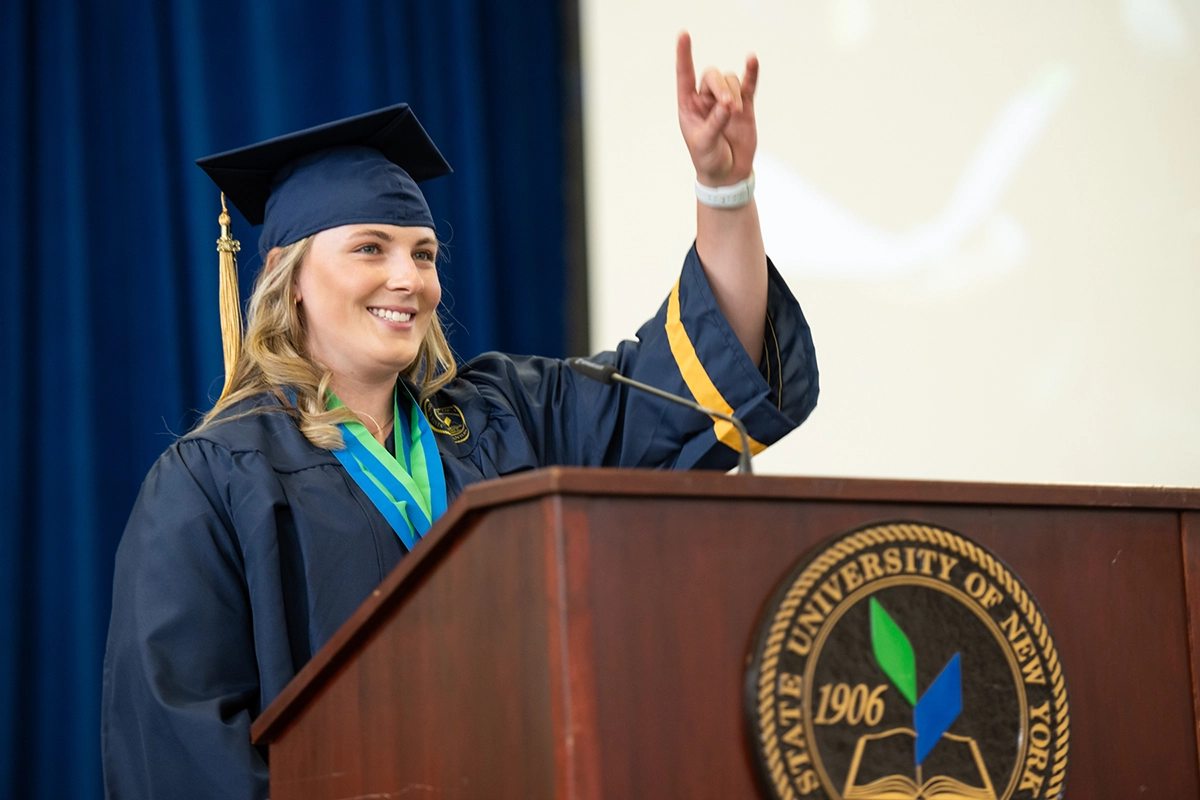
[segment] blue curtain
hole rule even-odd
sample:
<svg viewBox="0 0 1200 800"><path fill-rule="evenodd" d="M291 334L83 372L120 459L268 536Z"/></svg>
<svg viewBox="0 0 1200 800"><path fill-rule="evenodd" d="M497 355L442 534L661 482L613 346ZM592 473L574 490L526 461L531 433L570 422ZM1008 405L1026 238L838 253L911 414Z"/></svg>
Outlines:
<svg viewBox="0 0 1200 800"><path fill-rule="evenodd" d="M197 157L391 103L409 101L457 173L424 185L451 259L442 269L453 344L463 359L486 349L563 354L563 162L559 0L440 0L320 2L313 0L105 0L4 0L0 20L0 319L4 326L0 423L5 446L0 491L0 795L25 798L100 797L99 696L115 548L142 478L156 457L211 404L222 383L216 291L218 191L192 162ZM257 232L235 217L245 298L258 266Z"/></svg>

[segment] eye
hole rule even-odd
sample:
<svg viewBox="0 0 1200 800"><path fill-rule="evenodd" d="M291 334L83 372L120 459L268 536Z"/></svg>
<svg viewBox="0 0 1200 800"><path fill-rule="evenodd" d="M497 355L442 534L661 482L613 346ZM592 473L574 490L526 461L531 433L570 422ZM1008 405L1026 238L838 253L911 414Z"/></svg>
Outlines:
<svg viewBox="0 0 1200 800"><path fill-rule="evenodd" d="M367 243L355 249L355 252L359 252L368 255L376 255L382 252L380 245L373 243Z"/></svg>
<svg viewBox="0 0 1200 800"><path fill-rule="evenodd" d="M434 262L436 259L436 255L434 251L424 249L417 251L414 255L414 259L419 260L424 260L430 262Z"/></svg>

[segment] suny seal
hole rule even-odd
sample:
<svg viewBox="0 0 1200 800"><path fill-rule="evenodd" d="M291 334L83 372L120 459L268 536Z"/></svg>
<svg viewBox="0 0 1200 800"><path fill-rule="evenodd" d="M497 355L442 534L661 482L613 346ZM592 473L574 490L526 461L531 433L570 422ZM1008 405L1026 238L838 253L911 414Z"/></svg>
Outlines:
<svg viewBox="0 0 1200 800"><path fill-rule="evenodd" d="M961 534L924 524L902 522L866 527L834 538L795 565L768 603L754 640L746 682L746 709L751 745L765 791L780 800L804 797L837 800L925 799L1008 800L1062 797L1065 782L1069 734L1069 704L1062 666L1043 613L1016 575L993 554Z"/></svg>

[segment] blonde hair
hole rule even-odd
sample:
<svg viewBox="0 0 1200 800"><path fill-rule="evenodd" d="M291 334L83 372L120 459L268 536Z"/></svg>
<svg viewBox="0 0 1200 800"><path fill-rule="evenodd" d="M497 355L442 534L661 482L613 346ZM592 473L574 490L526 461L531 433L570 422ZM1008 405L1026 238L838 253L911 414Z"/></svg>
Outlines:
<svg viewBox="0 0 1200 800"><path fill-rule="evenodd" d="M197 431L226 418L223 413L239 402L264 392L271 392L279 398L306 438L318 447L334 450L344 446L338 423L358 420L348 408L329 409L326 400L333 372L315 360L307 351L305 321L295 297L295 279L311 243L311 236L275 251L260 273L249 301L247 327L239 356L235 364L228 390L201 422ZM457 366L436 312L413 361L400 375L420 386L420 402L455 378ZM259 407L246 413L267 410L271 407Z"/></svg>

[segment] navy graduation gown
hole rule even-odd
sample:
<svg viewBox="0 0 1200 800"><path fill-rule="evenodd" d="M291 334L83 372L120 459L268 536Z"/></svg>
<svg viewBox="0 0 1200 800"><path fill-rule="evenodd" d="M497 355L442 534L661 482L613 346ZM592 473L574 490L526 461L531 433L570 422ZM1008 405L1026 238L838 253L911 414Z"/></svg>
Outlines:
<svg viewBox="0 0 1200 800"><path fill-rule="evenodd" d="M236 417L181 438L159 459L144 482L117 553L112 614L104 671L102 741L106 794L115 798L267 797L266 754L249 743L250 724L404 555L402 542L332 454L309 443L286 414L268 410ZM605 386L578 375L558 360L487 353L463 366L457 378L424 403L442 456L450 502L468 484L550 464L728 469L737 464L737 436L728 426L621 386ZM597 357L628 376L736 413L745 421L756 450L777 440L804 420L815 406L818 387L813 343L799 305L771 266L765 347L759 367L747 355L718 308L693 248L670 297L633 340ZM276 404L266 395L249 404Z"/></svg>

